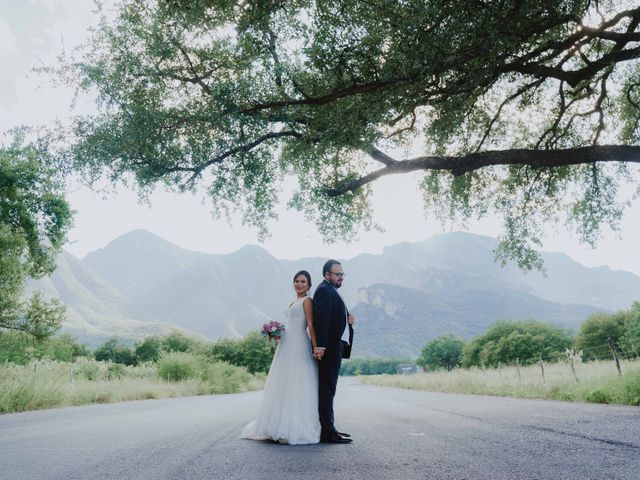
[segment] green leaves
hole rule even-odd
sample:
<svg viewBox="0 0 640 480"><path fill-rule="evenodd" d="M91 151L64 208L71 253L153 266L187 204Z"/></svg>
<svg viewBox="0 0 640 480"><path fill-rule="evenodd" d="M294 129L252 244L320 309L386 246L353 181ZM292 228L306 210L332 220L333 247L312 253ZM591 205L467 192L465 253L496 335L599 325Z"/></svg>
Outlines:
<svg viewBox="0 0 640 480"><path fill-rule="evenodd" d="M101 113L78 119L73 133L77 141L68 151L68 161L92 180L104 174L114 181L124 181L131 174L143 192L160 184L180 190L204 189L212 199L215 213L242 212L245 223L255 226L263 238L274 212L282 177L293 173L301 186L288 205L301 210L324 231L339 230L347 238L360 229L376 228L371 219L369 183L384 175L415 171L414 159L386 162L370 154L375 149L398 147L440 157L437 162L423 162L426 205L442 218L466 219L491 213L503 216L505 232L500 254L526 268L541 266L533 248L541 243L543 224L559 220L572 226L586 242L593 242L602 223L615 226L622 210L616 198L617 186L624 176L599 169L597 158L581 162L594 169L573 167L575 159L561 156L543 168L534 154L524 161L501 159L500 152L557 150L615 142L638 145L638 29L640 9L602 1L595 7L588 0L502 1L491 2L322 0L316 2L138 1L125 0L112 20L104 19L78 62L64 65L81 89L97 92ZM477 162L476 152L497 152L490 164Z"/></svg>
<svg viewBox="0 0 640 480"><path fill-rule="evenodd" d="M450 370L459 366L462 364L463 352L465 343L462 338L451 335L447 335L436 338L425 345L418 360L418 364L426 368L435 370L444 368Z"/></svg>
<svg viewBox="0 0 640 480"><path fill-rule="evenodd" d="M23 132L17 132L13 142L9 147L0 147L0 328L18 330L31 334L37 339L46 338L59 329L64 317L64 308L55 300L47 301L38 292L29 300L22 300L23 283L27 277L37 278L52 272L55 267L56 255L66 239L66 235L71 225L72 213L62 194L62 183L52 165L53 161L46 147L38 144L25 144Z"/></svg>
<svg viewBox="0 0 640 480"><path fill-rule="evenodd" d="M603 313L598 313L591 316L582 323L575 342L576 349L583 351L582 357L588 360L607 358L611 358L611 353L608 341L609 337L614 345L619 348L625 333L625 320L628 316L630 312L624 311L620 311L613 314Z"/></svg>
<svg viewBox="0 0 640 480"><path fill-rule="evenodd" d="M261 372L268 373L273 356L269 342L257 332L253 332L240 339L223 339L218 341L210 346L205 354L214 360L226 362L231 364L244 367L251 373Z"/></svg>
<svg viewBox="0 0 640 480"><path fill-rule="evenodd" d="M504 321L495 322L486 332L467 343L464 350L464 366L494 366L511 364L517 361L522 365L534 363L542 356L545 360L560 358L572 344L572 337L567 331L557 326L533 320L523 321Z"/></svg>

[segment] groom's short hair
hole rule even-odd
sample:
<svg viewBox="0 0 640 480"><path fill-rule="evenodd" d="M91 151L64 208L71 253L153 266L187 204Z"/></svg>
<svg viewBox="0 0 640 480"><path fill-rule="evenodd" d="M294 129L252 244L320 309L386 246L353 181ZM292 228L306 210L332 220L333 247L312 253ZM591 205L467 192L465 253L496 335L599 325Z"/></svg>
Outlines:
<svg viewBox="0 0 640 480"><path fill-rule="evenodd" d="M335 265L340 265L342 264L338 261L333 259L328 259L325 263L323 267L323 278L325 274L330 272L334 264Z"/></svg>

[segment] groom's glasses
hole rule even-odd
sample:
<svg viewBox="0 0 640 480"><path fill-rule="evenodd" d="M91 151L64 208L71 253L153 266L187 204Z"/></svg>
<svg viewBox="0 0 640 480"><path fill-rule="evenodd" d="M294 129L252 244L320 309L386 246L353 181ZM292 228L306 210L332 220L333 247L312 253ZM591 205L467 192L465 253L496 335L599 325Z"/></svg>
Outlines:
<svg viewBox="0 0 640 480"><path fill-rule="evenodd" d="M334 275L335 275L339 278L343 278L345 275L345 273L339 272L340 273L336 272L329 272Z"/></svg>

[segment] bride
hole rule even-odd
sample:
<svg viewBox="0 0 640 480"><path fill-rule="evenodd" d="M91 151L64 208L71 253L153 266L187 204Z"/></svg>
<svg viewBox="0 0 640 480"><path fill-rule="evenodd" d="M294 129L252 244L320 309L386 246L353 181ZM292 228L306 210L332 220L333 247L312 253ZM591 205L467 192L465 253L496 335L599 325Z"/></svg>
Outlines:
<svg viewBox="0 0 640 480"><path fill-rule="evenodd" d="M255 440L272 440L288 444L311 444L319 442L321 428L318 415L318 377L317 366L313 356L313 350L317 345L315 331L313 325L312 301L308 294L311 284L310 274L303 270L295 274L293 284L297 297L286 309L286 329L281 338L272 362L265 385L262 402L257 418L245 427L240 437Z"/></svg>

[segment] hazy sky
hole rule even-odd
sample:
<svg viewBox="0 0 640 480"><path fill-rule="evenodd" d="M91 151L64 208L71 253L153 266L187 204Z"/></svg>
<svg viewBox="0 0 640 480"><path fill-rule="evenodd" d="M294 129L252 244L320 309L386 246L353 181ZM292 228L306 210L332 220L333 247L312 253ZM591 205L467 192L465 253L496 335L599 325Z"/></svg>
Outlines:
<svg viewBox="0 0 640 480"><path fill-rule="evenodd" d="M53 86L48 77L30 72L34 66L55 64L56 57L63 49L70 50L87 36L86 29L97 21L90 0L0 0L0 133L18 125L47 125L57 119L63 120L69 116L72 92L67 89ZM136 228L144 228L184 248L213 253L225 253L233 251L248 243L257 243L256 230L244 227L239 219L235 219L231 228L225 220L213 220L206 199L191 196L158 192L151 197L151 206L138 204L136 193L120 189L117 195L94 192L70 180L68 198L76 212L75 223L67 250L79 257L104 246L118 236ZM421 207L422 201L418 190L419 174L381 179L374 188L375 219L386 229L385 233L362 233L349 244L324 245L315 227L305 222L301 214L284 208L285 196L279 219L271 224L271 237L261 245L279 258L295 258L310 256L349 258L363 252L379 253L384 246L403 241L419 241L449 229L433 219L426 220ZM581 244L567 231L552 232L544 246L544 250L565 252L578 261L589 266L607 265L640 274L640 255L636 252L640 241L640 206L637 201L625 214L619 238L607 231L595 250ZM499 221L490 219L469 224L468 232L496 236L500 230Z"/></svg>

